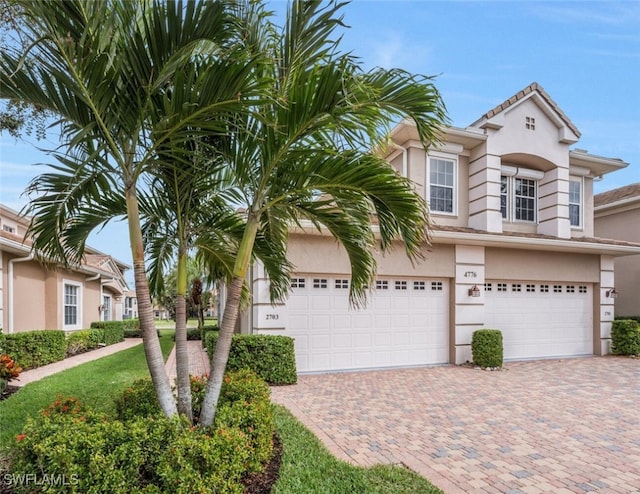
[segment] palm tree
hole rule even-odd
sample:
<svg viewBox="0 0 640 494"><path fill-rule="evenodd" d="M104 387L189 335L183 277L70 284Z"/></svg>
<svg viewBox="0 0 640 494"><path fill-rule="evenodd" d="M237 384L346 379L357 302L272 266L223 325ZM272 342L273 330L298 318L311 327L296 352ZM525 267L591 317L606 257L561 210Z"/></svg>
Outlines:
<svg viewBox="0 0 640 494"><path fill-rule="evenodd" d="M30 49L24 53L3 52L0 56L0 97L29 104L50 112L60 119L62 144L55 155L59 162L55 171L34 180L29 190L36 195L26 211L35 217L30 229L36 251L48 260L73 264L81 261L88 233L114 218L127 217L136 289L146 357L161 408L167 416L177 412L155 329L146 273L139 203L141 180L157 163L158 150L169 143L178 147L176 154L184 160L186 147L180 144L193 138L189 130L193 127L211 132L228 132L212 115L217 113L236 114L242 107L242 99L252 97L253 91L247 84L253 64L242 55L218 56L220 49L236 31L231 12L235 7L231 1L188 2L152 0L141 2L109 0L80 0L36 2L17 0L26 14L25 33L31 40ZM211 67L209 71L188 69L198 63ZM197 98L203 94L209 95L209 104L201 105Z"/></svg>
<svg viewBox="0 0 640 494"><path fill-rule="evenodd" d="M286 24L280 34L272 24L245 19L246 52L261 53L271 64L259 67L271 82L269 102L256 106L254 114L246 114L242 126L248 131L232 134L230 167L233 177L231 187L235 187L246 211L244 227L227 292L227 298L200 421L204 427L212 423L237 318L243 285L257 245L266 245L271 249L264 266L270 276L272 300L282 298L289 288L287 275L291 268L286 261L286 243L291 226L325 228L343 245L349 257L352 273L350 300L353 305L362 305L377 268L373 252L376 245L383 251L390 249L394 239L401 239L408 257L418 259L428 241L429 222L425 203L415 191L409 180L396 174L386 161L368 150L383 141L392 118L410 117L415 122L424 145L437 140L437 132L446 117L444 105L430 78L412 75L397 69L364 71L356 58L338 51L335 29L342 24L336 2L323 6L318 2L293 1L289 7Z"/></svg>

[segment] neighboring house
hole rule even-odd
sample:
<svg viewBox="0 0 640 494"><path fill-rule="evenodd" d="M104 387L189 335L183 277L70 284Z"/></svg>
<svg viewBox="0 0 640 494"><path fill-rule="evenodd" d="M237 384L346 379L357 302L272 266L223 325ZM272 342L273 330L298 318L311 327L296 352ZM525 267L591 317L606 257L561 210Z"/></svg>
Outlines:
<svg viewBox="0 0 640 494"><path fill-rule="evenodd" d="M598 194L594 197L595 215L595 234L601 237L640 243L640 182ZM615 307L615 316L635 316L640 315L640 255L615 258L615 281L617 296Z"/></svg>
<svg viewBox="0 0 640 494"><path fill-rule="evenodd" d="M123 274L130 266L87 246L84 264L73 268L53 268L44 265L34 259L30 240L24 236L31 220L0 204L0 323L5 334L29 330L50 329L76 330L88 328L91 322L99 320L121 320L123 316L123 301L128 288Z"/></svg>
<svg viewBox="0 0 640 494"><path fill-rule="evenodd" d="M125 294L124 303L124 308L123 319L135 319L139 317L138 311L136 291L132 290L128 290Z"/></svg>
<svg viewBox="0 0 640 494"><path fill-rule="evenodd" d="M578 129L539 85L535 82L464 128L444 128L443 142L426 152L412 123L404 122L392 130L385 156L397 171L415 182L418 193L428 200L433 223L432 244L423 262L412 265L400 247L378 259L377 276L366 309L350 310L348 300L350 266L344 251L326 231L319 232L312 227L292 231L287 255L295 267L289 299L273 307L268 300L268 280L259 264L253 268L250 280L253 292L252 309L242 315L240 331L293 336L299 371L325 371L470 362L472 333L479 328L497 328L503 331L505 359L529 359L605 354L609 351L611 322L614 316L614 258L640 253L640 244L594 238L593 179L628 166L619 159L596 156L572 147L581 138Z"/></svg>

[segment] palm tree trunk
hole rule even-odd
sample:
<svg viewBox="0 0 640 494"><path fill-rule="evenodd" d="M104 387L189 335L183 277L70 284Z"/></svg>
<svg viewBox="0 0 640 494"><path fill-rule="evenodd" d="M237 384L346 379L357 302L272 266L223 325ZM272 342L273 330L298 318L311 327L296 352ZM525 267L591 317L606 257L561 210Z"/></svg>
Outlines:
<svg viewBox="0 0 640 494"><path fill-rule="evenodd" d="M143 338L143 345L148 367L161 409L165 415L169 417L177 414L177 410L160 345L154 322L151 300L144 260L144 252L139 212L136 192L134 187L128 187L125 193L127 208L130 241L133 259L134 275L140 322Z"/></svg>
<svg viewBox="0 0 640 494"><path fill-rule="evenodd" d="M250 215L248 219L235 263L232 280L228 287L225 308L214 353L211 358L211 371L207 385L199 422L201 426L207 427L212 425L215 417L219 397L229 355L232 339L239 313L239 307L242 289L250 262L260 219L256 216Z"/></svg>
<svg viewBox="0 0 640 494"><path fill-rule="evenodd" d="M175 311L176 323L175 340L176 354L177 387L178 401L177 405L179 413L185 415L191 421L193 420L192 411L191 394L189 372L189 357L187 343L187 331L186 324L187 320L186 309L187 273L187 256L185 251L181 247L178 259L177 272L177 291Z"/></svg>

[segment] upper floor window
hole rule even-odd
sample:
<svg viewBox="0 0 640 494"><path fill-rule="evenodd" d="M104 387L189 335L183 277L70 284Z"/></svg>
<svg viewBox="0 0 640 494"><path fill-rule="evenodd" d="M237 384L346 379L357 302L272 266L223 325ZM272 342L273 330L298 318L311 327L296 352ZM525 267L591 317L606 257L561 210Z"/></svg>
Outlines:
<svg viewBox="0 0 640 494"><path fill-rule="evenodd" d="M582 179L578 178L571 178L569 182L569 213L570 225L573 227L582 227L582 199L583 195L582 190Z"/></svg>
<svg viewBox="0 0 640 494"><path fill-rule="evenodd" d="M501 178L501 213L503 218L509 221L520 221L535 222L537 215L537 181L532 179L507 176L503 175Z"/></svg>
<svg viewBox="0 0 640 494"><path fill-rule="evenodd" d="M64 329L80 329L81 323L81 284L66 281L68 282L64 282L63 316L64 324Z"/></svg>
<svg viewBox="0 0 640 494"><path fill-rule="evenodd" d="M455 191L455 161L450 159L436 158L429 158L429 207L432 212L450 213L454 213Z"/></svg>

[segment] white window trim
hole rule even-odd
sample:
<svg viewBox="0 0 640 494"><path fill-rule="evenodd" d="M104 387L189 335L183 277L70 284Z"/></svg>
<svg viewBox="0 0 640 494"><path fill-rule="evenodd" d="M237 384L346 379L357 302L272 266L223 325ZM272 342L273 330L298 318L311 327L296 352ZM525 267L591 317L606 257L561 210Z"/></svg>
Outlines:
<svg viewBox="0 0 640 494"><path fill-rule="evenodd" d="M458 156L453 154L438 152L431 152L426 155L426 199L429 206L429 213L433 215L454 216L458 216L458 191L459 187L458 166ZM432 158L437 159L441 159L453 162L453 177L452 212L438 211L431 209L430 198L431 200L431 188L430 163Z"/></svg>
<svg viewBox="0 0 640 494"><path fill-rule="evenodd" d="M578 182L580 185L580 199L579 203L572 203L570 200L570 189L569 192L569 198L568 202L569 208L569 222L571 222L570 209L571 204L577 204L579 208L579 212L578 225L570 225L571 229L578 230L582 230L584 226L584 177L570 176L569 183L574 182Z"/></svg>
<svg viewBox="0 0 640 494"><path fill-rule="evenodd" d="M506 217L502 218L504 222L527 224L538 224L539 216L539 180L543 177L543 173L536 170L517 168L503 165L501 171L501 180L504 175L507 179L507 206ZM535 186L535 194L534 198L535 204L534 217L534 221L528 220L516 219L516 206L515 179L522 179L534 181Z"/></svg>
<svg viewBox="0 0 640 494"><path fill-rule="evenodd" d="M77 330L83 328L83 284L72 280L62 279L62 299L61 303L62 309L62 325L64 330ZM65 287L66 285L78 287L77 306L77 319L76 324L68 325L65 322L65 312L66 300Z"/></svg>

